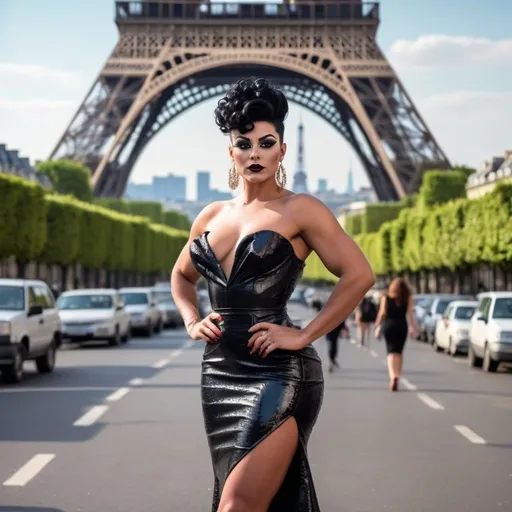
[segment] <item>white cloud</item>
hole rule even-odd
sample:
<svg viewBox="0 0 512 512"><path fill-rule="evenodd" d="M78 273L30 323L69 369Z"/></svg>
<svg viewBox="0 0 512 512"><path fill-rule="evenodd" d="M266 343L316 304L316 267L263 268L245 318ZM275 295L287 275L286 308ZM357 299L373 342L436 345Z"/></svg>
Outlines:
<svg viewBox="0 0 512 512"><path fill-rule="evenodd" d="M75 106L75 102L67 100L53 100L36 98L32 98L27 100L0 100L0 110L5 110L17 112L24 111L34 112L35 111L52 111L64 109L68 109Z"/></svg>
<svg viewBox="0 0 512 512"><path fill-rule="evenodd" d="M512 66L512 39L503 39L496 42L486 38L469 37L434 34L420 37L415 40L398 40L392 46L389 52L390 59L399 66L417 69L427 69L447 67L458 67L474 65L503 66Z"/></svg>
<svg viewBox="0 0 512 512"><path fill-rule="evenodd" d="M80 84L80 79L78 75L73 72L54 69L39 65L15 64L17 63L0 62L0 79L3 83L6 80L18 80L22 79L33 80L41 80L50 81L53 83L68 86Z"/></svg>
<svg viewBox="0 0 512 512"><path fill-rule="evenodd" d="M493 156L499 156L506 150L512 149L512 142L510 136L510 119L512 119L512 91L458 91L434 95L417 102L418 106L432 132L452 163L463 163L477 167L483 161Z"/></svg>

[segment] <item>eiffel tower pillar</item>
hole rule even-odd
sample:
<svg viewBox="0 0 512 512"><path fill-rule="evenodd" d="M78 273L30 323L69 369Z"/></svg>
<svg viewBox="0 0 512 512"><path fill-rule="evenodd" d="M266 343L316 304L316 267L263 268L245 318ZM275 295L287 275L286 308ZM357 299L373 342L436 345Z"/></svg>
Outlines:
<svg viewBox="0 0 512 512"><path fill-rule="evenodd" d="M332 125L355 149L380 200L393 200L417 191L423 171L430 168L449 168L450 164L377 44L376 33L380 21L379 3L353 0L303 2L299 0L282 4L244 3L209 3L190 1L148 0L116 1L115 16L120 38L83 102L50 156L54 158L66 157L85 162L93 171L92 181L96 195L118 197L123 194L133 166L147 144L166 124L193 106L224 93L239 77L264 76L282 87L289 99L315 112ZM337 157L336 148L332 148L333 158Z"/></svg>

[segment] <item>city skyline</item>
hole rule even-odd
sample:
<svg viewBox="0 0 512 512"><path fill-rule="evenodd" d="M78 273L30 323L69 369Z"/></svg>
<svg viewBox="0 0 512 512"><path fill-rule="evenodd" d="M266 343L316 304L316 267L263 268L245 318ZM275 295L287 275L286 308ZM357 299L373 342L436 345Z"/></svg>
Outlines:
<svg viewBox="0 0 512 512"><path fill-rule="evenodd" d="M510 148L509 121L512 116L512 43L505 20L512 18L512 2L496 0L492 8L474 0L415 2L406 6L398 0L383 0L377 40L442 148L453 164L479 165L483 161ZM46 159L64 131L117 41L118 32L113 20L113 1L97 0L72 5L63 0L49 0L35 4L28 10L23 2L4 0L0 6L0 47L10 48L8 55L0 59L0 141L16 148L33 163L37 159ZM150 183L152 177L173 174L187 176L187 197L194 197L196 170L209 169L212 173L212 187L226 191L229 162L226 137L219 132L213 120L213 111L218 97L201 104L173 121L152 140L134 167L130 180L136 183ZM347 181L349 166L351 160L355 188L367 185L368 181L354 151L322 118L291 102L286 128L288 153L284 161L291 185L297 159L297 127L300 117L305 124L307 149L304 162L309 182L316 186L319 178L326 177L331 187L342 192ZM76 20L80 20L81 31L76 30Z"/></svg>

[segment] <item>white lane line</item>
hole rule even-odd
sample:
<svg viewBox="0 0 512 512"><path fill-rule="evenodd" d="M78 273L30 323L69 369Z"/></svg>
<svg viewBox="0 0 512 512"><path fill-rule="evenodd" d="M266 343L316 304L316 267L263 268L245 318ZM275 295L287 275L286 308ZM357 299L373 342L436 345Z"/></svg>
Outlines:
<svg viewBox="0 0 512 512"><path fill-rule="evenodd" d="M356 344L356 340L354 339L352 339L350 340L351 344L355 345Z"/></svg>
<svg viewBox="0 0 512 512"><path fill-rule="evenodd" d="M56 388L44 387L40 388L24 387L9 389L0 389L0 393L10 393L33 392L59 392L82 391L104 391L115 390L115 387L101 387L87 386L81 387L77 386L75 387L54 387Z"/></svg>
<svg viewBox="0 0 512 512"><path fill-rule="evenodd" d="M130 391L130 387L122 387L107 397L106 400L111 402L119 400L123 397Z"/></svg>
<svg viewBox="0 0 512 512"><path fill-rule="evenodd" d="M486 441L468 427L463 425L455 425L454 428L462 435L472 443L475 444L486 444Z"/></svg>
<svg viewBox="0 0 512 512"><path fill-rule="evenodd" d="M416 385L413 384L406 378L401 377L401 383L409 390L414 391L418 389Z"/></svg>
<svg viewBox="0 0 512 512"><path fill-rule="evenodd" d="M420 400L433 409L438 410L444 410L444 406L443 406L433 399L428 395L424 393L418 393L417 395Z"/></svg>
<svg viewBox="0 0 512 512"><path fill-rule="evenodd" d="M5 486L24 486L42 470L49 462L55 458L55 454L38 454L33 457L13 475L2 484Z"/></svg>
<svg viewBox="0 0 512 512"><path fill-rule="evenodd" d="M370 351L371 356L376 358L378 357L378 353L374 350L373 349L371 350Z"/></svg>
<svg viewBox="0 0 512 512"><path fill-rule="evenodd" d="M164 358L164 359L159 360L152 365L152 369L153 368L157 369L162 368L167 365L170 361L168 358Z"/></svg>
<svg viewBox="0 0 512 512"><path fill-rule="evenodd" d="M135 378L131 380L130 379L129 384L133 386L138 386L144 383L144 379L140 378Z"/></svg>
<svg viewBox="0 0 512 512"><path fill-rule="evenodd" d="M104 405L96 405L98 406L93 406L90 410L77 420L73 424L73 426L89 426L93 424L97 420L108 410L108 406Z"/></svg>

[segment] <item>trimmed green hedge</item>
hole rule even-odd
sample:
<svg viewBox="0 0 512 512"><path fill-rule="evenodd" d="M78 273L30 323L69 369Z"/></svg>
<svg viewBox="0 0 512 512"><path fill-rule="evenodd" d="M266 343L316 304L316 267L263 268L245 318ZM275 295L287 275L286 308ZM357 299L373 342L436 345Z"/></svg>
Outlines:
<svg viewBox="0 0 512 512"><path fill-rule="evenodd" d="M2 225L0 232L0 259L14 256L19 261L25 263L32 261L50 264L68 265L78 263L88 268L131 271L145 273L170 270L188 239L188 231L151 223L148 218L124 214L67 196L48 194L38 185L16 177L0 174L0 221Z"/></svg>
<svg viewBox="0 0 512 512"><path fill-rule="evenodd" d="M512 184L499 183L493 191L477 199L457 199L432 208L425 212L414 209L404 209L398 218L381 226L378 233L362 234L354 238L369 260L376 274L381 275L406 271L415 272L428 269L449 269L453 271L474 264L491 264L495 265L512 264Z"/></svg>

